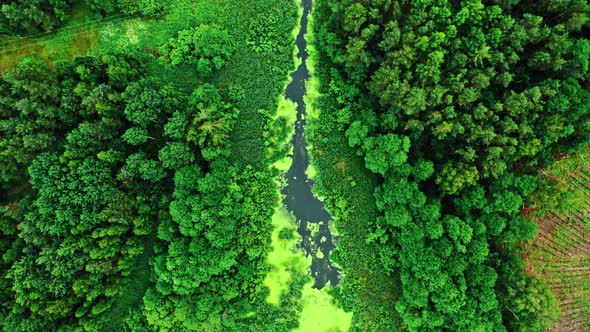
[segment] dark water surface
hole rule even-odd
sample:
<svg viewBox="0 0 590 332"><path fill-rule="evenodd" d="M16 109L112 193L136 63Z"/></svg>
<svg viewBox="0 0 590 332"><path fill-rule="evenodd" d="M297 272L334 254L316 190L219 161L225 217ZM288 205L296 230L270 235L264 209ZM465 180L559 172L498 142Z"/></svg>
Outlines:
<svg viewBox="0 0 590 332"><path fill-rule="evenodd" d="M301 22L301 29L295 43L299 50L298 57L302 58L302 63L292 75L292 82L286 87L286 98L290 99L297 104L297 118L295 132L293 139L293 163L287 174L287 184L282 190L284 197L284 203L288 210L293 213L298 221L298 232L304 241L300 244L312 258L311 272L315 280L314 288L323 288L328 281L334 287L338 282L339 271L329 260L329 255L334 246L333 240L328 225L331 218L329 213L325 209L323 203L314 196L311 190L313 183L307 176L305 172L309 164L309 159L304 132L306 122L305 118L306 110L303 98L306 92L305 83L310 77L307 65L308 54L304 37L307 32L308 24L308 15L312 6L312 0L302 0L304 11ZM319 228L318 232L311 232L310 228ZM317 255L319 249L321 254Z"/></svg>

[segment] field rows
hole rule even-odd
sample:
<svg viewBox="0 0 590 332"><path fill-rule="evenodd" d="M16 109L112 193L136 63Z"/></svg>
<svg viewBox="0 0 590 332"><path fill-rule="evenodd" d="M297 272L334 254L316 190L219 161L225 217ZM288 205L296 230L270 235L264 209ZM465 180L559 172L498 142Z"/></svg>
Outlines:
<svg viewBox="0 0 590 332"><path fill-rule="evenodd" d="M588 304L590 300L590 208L588 208L590 200L590 163L579 164L585 159L582 157L568 157L576 159L566 160L551 171L550 177L556 178L567 183L570 197L580 204L572 204L570 213L559 213L549 212L537 220L538 226L538 234L525 250L528 264L527 270L541 279L555 294L561 310L561 314L556 323L550 331L569 332L590 331L590 308ZM586 207L579 210L579 205Z"/></svg>

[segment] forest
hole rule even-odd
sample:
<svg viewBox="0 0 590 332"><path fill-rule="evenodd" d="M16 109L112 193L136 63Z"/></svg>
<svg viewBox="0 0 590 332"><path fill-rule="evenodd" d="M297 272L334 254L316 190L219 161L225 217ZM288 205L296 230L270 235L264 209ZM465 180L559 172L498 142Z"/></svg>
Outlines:
<svg viewBox="0 0 590 332"><path fill-rule="evenodd" d="M464 331L543 331L551 326L560 313L555 296L540 279L525 272L520 252L522 245L535 237L538 226L533 216L552 211L568 196L556 181L549 181L539 173L561 158L585 149L590 138L589 41L588 29L590 6L586 1L484 1L476 0L454 1L423 0L415 1L375 1L317 0L314 16L317 67L321 96L315 106L321 112L311 134L318 171L318 184L323 195L332 198L332 208L338 208L338 200L346 199L350 215L340 222L344 237L337 257L349 277L338 295L351 311L361 313L353 324L357 330ZM394 284L388 298L392 304L385 315L370 304L381 299L367 298L366 275L370 269L387 274ZM367 255L372 263L361 266L348 257L356 254L359 246L378 253ZM356 237L352 224L371 227L362 244ZM361 211L373 203L377 210L364 219ZM364 168L375 175L368 182Z"/></svg>
<svg viewBox="0 0 590 332"><path fill-rule="evenodd" d="M301 331L582 331L590 326L590 292L587 257L590 237L588 144L590 140L590 4L584 0L320 0L310 1L106 0L0 0L0 331L49 331ZM339 283L314 290L310 258L302 249L306 240L293 213L284 209L286 170L292 166L293 149L308 149L312 161L305 180L331 216L330 227L336 248L328 257L339 272ZM307 92L304 106L283 98L290 82ZM307 142L289 141L303 120ZM311 78L297 76L298 68L307 70Z"/></svg>
<svg viewBox="0 0 590 332"><path fill-rule="evenodd" d="M71 14L82 11L94 18L124 17L150 25L150 30L140 32L149 43L128 43L121 47L105 43L83 55L45 59L28 55L2 73L0 81L0 220L2 260L1 280L0 331L285 331L297 327L299 310L296 300L305 279L282 299L281 306L269 304L263 281L269 269L267 261L273 227L270 221L279 200L276 169L270 167L286 150L280 145L287 128L277 129L276 101L292 67L293 31L296 27L297 5L289 1L251 1L251 11L242 16L240 4L203 2L113 1L2 1L0 31L7 44L14 38L26 38L77 23ZM17 57L19 48L6 48ZM186 6L194 6L194 11L187 15ZM281 19L265 20L270 13ZM124 30L134 26L123 23Z"/></svg>

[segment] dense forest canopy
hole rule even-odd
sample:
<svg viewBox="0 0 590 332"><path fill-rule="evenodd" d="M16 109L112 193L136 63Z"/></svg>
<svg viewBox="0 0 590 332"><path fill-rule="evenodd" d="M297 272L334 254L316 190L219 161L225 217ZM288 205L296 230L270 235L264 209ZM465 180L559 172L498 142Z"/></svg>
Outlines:
<svg viewBox="0 0 590 332"><path fill-rule="evenodd" d="M374 232L369 240L379 243L381 262L390 273L398 273L403 291L395 306L409 330L543 330L557 314L553 296L536 280L523 274L523 264L515 253L514 245L533 238L536 224L520 215L523 205L532 204L546 208L559 191L540 183L536 176L538 167L550 164L556 155L575 150L588 142L590 130L590 92L588 88L590 47L587 32L590 8L586 1L435 1L345 1L317 0L317 42L323 91L328 96L319 106L333 109L339 129L364 158L366 167L381 177L380 185L375 189L376 204L382 215L376 220L368 220Z"/></svg>
<svg viewBox="0 0 590 332"><path fill-rule="evenodd" d="M212 1L157 0L21 0L0 2L0 46L20 61L0 74L0 331L292 331L298 327L306 276L272 267L288 275L276 303L268 303L267 278L275 209L280 203L277 164L289 154L290 119L277 113L277 101L292 65L298 3L287 0ZM590 144L590 4L584 0L361 0L315 0L310 70L319 80L319 94L309 115L311 154L318 166L317 183L343 237L333 257L343 270L342 285L330 291L345 309L355 312L352 331L544 331L560 314L555 296L541 280L526 273L520 250L524 242L534 239L538 229L534 217L557 207L572 196L564 187L539 175L539 170ZM80 43L74 28L113 16L121 22L83 31L92 42L84 53L23 57L19 51L39 35L49 38L65 25L55 44L45 42L47 49L63 43ZM291 228L284 228L279 239L296 238Z"/></svg>
<svg viewBox="0 0 590 332"><path fill-rule="evenodd" d="M272 216L279 201L276 170L270 166L287 152L280 146L287 129L273 129L277 116L272 110L292 64L292 33L296 17L295 4L288 1L274 4L273 13L282 17L271 26L261 21L263 17L245 16L235 21L237 7L230 4L210 6L191 15L192 28L170 28L158 50L147 50L138 45L122 49L102 49L96 54L49 62L36 57L25 57L15 67L5 71L0 80L0 295L0 331L163 331L232 331L289 330L297 326L297 294L303 286L304 275L277 306L265 302L268 290L262 283L269 269L266 258L271 248ZM0 34L29 34L58 28L81 3L72 1L10 1L1 3ZM88 1L86 9L103 14L158 16L166 1ZM247 141L234 140L237 123L247 123L253 117L263 126L242 127L253 138ZM264 25L274 34L245 41L246 27ZM261 151L251 162L237 155L241 148ZM190 81L169 80L170 74L184 69ZM265 74L255 79L248 78L251 66ZM261 12L271 8L259 0L252 9ZM259 42L275 45L274 49L258 50ZM260 59L255 63L245 62L253 56Z"/></svg>

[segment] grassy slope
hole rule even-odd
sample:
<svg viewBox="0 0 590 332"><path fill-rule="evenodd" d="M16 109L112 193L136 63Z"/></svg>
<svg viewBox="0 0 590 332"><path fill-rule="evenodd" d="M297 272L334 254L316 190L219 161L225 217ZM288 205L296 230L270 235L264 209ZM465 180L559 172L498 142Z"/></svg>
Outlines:
<svg viewBox="0 0 590 332"><path fill-rule="evenodd" d="M568 189L573 194L565 198L567 202L560 212L552 211L538 218L539 232L533 241L527 245L522 253L527 264L526 269L527 273L537 276L550 288L557 298L560 305L561 315L551 331L587 331L590 327L590 190L590 148L584 152L569 156L543 172L548 178L563 182Z"/></svg>
<svg viewBox="0 0 590 332"><path fill-rule="evenodd" d="M342 267L344 278L336 293L346 310L354 312L351 331L392 332L401 330L401 320L394 307L398 290L395 286L399 283L396 275L385 274L372 244L365 242L369 235L368 221L376 218L378 212L375 205L374 190L378 184L375 176L364 167L364 160L356 154L356 150L350 148L343 132L338 130L338 125L335 120L338 109L333 96L319 94L327 90L327 82L312 82L308 86L308 105L316 99L309 117L309 129L308 140L313 147L311 151L312 160L317 172L315 191L325 198L326 205L336 223L341 239L333 256L335 261ZM321 78L322 71L327 69L311 47L312 60L321 61L315 66L317 74ZM313 43L313 34L308 39ZM307 66L314 67L313 61Z"/></svg>

